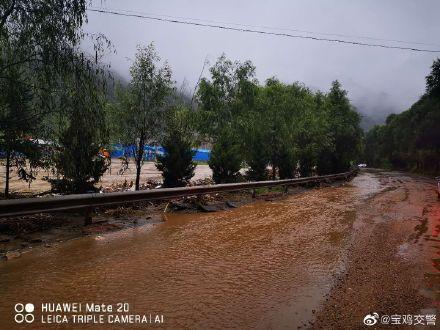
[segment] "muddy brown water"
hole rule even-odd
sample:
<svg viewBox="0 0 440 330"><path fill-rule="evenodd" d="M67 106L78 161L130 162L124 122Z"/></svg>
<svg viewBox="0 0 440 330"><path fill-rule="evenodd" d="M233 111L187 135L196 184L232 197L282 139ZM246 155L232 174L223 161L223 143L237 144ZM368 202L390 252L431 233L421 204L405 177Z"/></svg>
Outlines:
<svg viewBox="0 0 440 330"><path fill-rule="evenodd" d="M231 210L208 214L165 214L165 222L126 230L101 236L86 237L62 243L49 248L36 248L19 258L0 264L0 329L13 328L14 304L31 302L37 306L35 313L38 322L39 314L38 305L43 302L90 302L110 304L125 302L130 303L130 312L137 314L164 314L164 327L173 328L295 328L309 322L334 283L335 275L343 271L347 244L351 234L356 216L356 205L382 189L374 174L364 173L342 186L310 190L278 201L260 202Z"/></svg>

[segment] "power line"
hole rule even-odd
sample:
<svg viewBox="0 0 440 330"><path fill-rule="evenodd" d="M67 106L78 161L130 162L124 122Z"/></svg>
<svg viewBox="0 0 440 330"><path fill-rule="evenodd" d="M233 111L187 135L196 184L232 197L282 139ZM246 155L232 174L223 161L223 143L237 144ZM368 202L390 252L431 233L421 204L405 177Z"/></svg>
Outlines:
<svg viewBox="0 0 440 330"><path fill-rule="evenodd" d="M393 49L406 50L418 52L440 53L440 50L423 49L419 48L387 45L377 43L369 43L354 41L329 38L325 38L312 36L299 35L287 33L266 31L247 28L241 28L222 25L187 21L178 19L156 17L147 15L128 13L124 13L120 11L90 8L87 8L88 11L114 15L118 16L133 17L164 22L204 27L240 32L244 32L265 35L269 35L293 38L313 40L355 45L360 46L375 47L389 49Z"/></svg>
<svg viewBox="0 0 440 330"><path fill-rule="evenodd" d="M296 32L319 35L332 36L348 38L363 39L379 41L384 41L398 43L431 46L440 47L439 44L432 43L428 43L395 39L378 38L376 37L364 36L345 34L330 33L305 30L283 27L278 27L263 25L253 25L238 23L222 21L210 20L195 18L180 16L175 16L167 15L136 11L119 9L116 10L108 8L104 8L90 7L93 9L102 9L132 14L152 16L155 17L164 17L173 19L178 20L186 20L219 24L223 24L251 28L265 29L274 30Z"/></svg>

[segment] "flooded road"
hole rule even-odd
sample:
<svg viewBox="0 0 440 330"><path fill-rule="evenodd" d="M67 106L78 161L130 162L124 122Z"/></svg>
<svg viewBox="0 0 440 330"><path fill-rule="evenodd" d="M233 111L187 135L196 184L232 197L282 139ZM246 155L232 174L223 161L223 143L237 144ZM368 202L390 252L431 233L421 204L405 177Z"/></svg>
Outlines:
<svg viewBox="0 0 440 330"><path fill-rule="evenodd" d="M232 210L206 214L165 214L165 222L94 237L86 237L62 243L49 248L41 247L24 254L20 258L0 263L0 329L13 328L14 305L19 302L24 303L31 302L38 307L43 302L90 302L110 304L129 303L131 312L138 314L163 314L165 328L294 328L307 325L313 319L336 283L337 278L346 272L349 248L357 228L362 227L360 211L365 212L365 204L375 196L386 191L389 186L373 173L362 173L350 182L338 187L329 187L311 190L279 200L270 202L261 201ZM37 321L41 314L37 307L35 314ZM37 322L27 328L42 326Z"/></svg>

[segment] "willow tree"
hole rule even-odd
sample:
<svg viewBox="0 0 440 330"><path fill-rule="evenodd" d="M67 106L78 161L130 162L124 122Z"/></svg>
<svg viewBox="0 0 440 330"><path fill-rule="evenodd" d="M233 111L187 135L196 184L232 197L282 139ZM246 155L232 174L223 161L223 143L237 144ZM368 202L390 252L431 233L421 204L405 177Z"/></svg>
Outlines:
<svg viewBox="0 0 440 330"><path fill-rule="evenodd" d="M98 104L96 94L103 90L102 79L94 79L105 72L98 62L104 47L108 45L108 41L101 36L92 41L96 52L93 56L86 56L79 46L86 36L82 29L82 24L87 21L86 12L87 0L5 0L0 3L0 84L8 87L0 89L0 117L11 112L18 115L0 128L0 149L9 150L12 155L18 154L30 157L29 149L23 148L29 137L52 141L52 146L59 145L64 155L71 150L72 144L68 142L68 135L80 142L83 147L89 145L90 152L80 149L80 153L68 158L62 163L56 163L58 171L69 181L81 181L77 165L71 171L66 168L83 160L81 167L87 167L91 159L95 157L94 150L99 139L86 139L94 129L100 130L101 124L95 126L95 121L101 119L96 110ZM21 99L17 96L11 97L13 90L23 91ZM76 138L72 135L76 130ZM76 125L78 129L72 129Z"/></svg>
<svg viewBox="0 0 440 330"><path fill-rule="evenodd" d="M9 185L11 168L14 161L18 159L19 155L25 155L30 159L35 159L38 154L38 149L34 143L25 138L27 134L34 132L37 125L35 125L29 120L33 114L31 102L32 98L31 87L28 80L23 80L24 74L20 71L24 69L16 65L3 70L3 79L0 79L0 149L5 155L5 169L6 169L4 193L5 197L9 197Z"/></svg>
<svg viewBox="0 0 440 330"><path fill-rule="evenodd" d="M0 2L0 147L6 154L6 173L5 196L9 194L9 175L11 164L15 155L25 156L29 159L35 155L35 145L30 144L28 137L38 135L41 125L42 118L53 110L52 102L56 95L57 86L60 76L71 69L72 65L66 65L70 60L75 48L83 37L81 27L86 18L86 0L5 0Z"/></svg>
<svg viewBox="0 0 440 330"><path fill-rule="evenodd" d="M124 93L120 93L118 103L114 108L113 118L118 118L121 134L120 138L123 143L133 145L133 150L136 166L136 174L135 189L139 191L141 169L143 165L145 154L145 148L148 143L156 143L164 125L164 111L167 103L167 99L171 92L173 87L173 83L171 79L171 70L166 61L161 67L161 61L152 43L145 47L138 46L135 60L130 69L131 80L127 88Z"/></svg>

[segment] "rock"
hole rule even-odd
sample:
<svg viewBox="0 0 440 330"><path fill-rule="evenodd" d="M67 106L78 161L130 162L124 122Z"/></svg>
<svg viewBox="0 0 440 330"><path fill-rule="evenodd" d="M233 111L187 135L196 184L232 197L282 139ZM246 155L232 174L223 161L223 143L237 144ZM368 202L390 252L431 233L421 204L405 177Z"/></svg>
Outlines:
<svg viewBox="0 0 440 330"><path fill-rule="evenodd" d="M219 208L213 205L208 205L198 204L198 208L204 212L215 212L219 210Z"/></svg>
<svg viewBox="0 0 440 330"><path fill-rule="evenodd" d="M35 239L31 239L30 242L31 243L41 243L44 241L42 239L38 238L33 238Z"/></svg>
<svg viewBox="0 0 440 330"><path fill-rule="evenodd" d="M9 260L19 258L21 255L21 253L17 251L8 251L5 256L6 256L6 259Z"/></svg>
<svg viewBox="0 0 440 330"><path fill-rule="evenodd" d="M191 205L187 203L184 203L172 201L169 205L175 210L184 210L191 209Z"/></svg>
<svg viewBox="0 0 440 330"><path fill-rule="evenodd" d="M234 203L230 201L226 201L226 205L231 208L237 208L237 205Z"/></svg>

